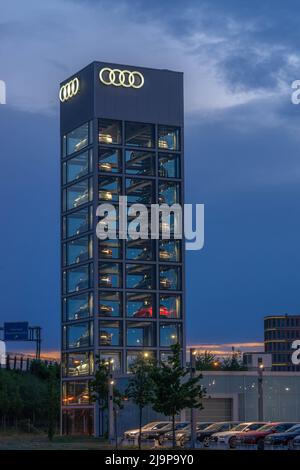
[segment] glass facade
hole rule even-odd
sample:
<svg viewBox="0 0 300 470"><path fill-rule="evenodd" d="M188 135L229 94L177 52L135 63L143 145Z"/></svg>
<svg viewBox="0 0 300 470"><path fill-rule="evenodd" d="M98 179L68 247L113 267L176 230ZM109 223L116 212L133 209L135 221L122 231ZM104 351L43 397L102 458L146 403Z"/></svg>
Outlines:
<svg viewBox="0 0 300 470"><path fill-rule="evenodd" d="M97 355L104 361L112 360L114 373L125 374L138 354L145 351L157 359L170 352L170 346L184 337L183 244L181 240L170 239L124 240L119 238L118 206L120 195L126 195L128 205L139 203L147 205L165 203L170 205L183 202L183 158L181 118L177 116L174 127L157 120L122 119L116 108L117 119L113 119L114 111L113 106L107 116L91 114L90 119L72 126L62 124L61 147L61 258L62 322L63 431L72 434L89 434L94 432L94 406L90 401L88 385L94 374ZM104 228L109 216L116 233L115 239L99 240L96 235L97 224ZM113 204L116 209L101 217L96 216L97 206L102 203ZM172 215L169 221L160 220L160 228L173 227L174 219ZM107 92L123 92L122 88L106 87ZM78 116L66 119L76 122L82 112L78 108Z"/></svg>

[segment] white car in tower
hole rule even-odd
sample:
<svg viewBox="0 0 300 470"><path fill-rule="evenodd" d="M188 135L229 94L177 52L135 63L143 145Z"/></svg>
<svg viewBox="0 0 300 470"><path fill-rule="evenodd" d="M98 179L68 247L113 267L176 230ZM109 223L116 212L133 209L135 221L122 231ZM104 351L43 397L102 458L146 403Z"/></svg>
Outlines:
<svg viewBox="0 0 300 470"><path fill-rule="evenodd" d="M262 422L245 422L239 424L233 428L229 431L221 432L213 434L210 438L209 443L209 448L222 449L228 448L233 449L236 447L236 436L242 432L255 431L262 427L266 423Z"/></svg>

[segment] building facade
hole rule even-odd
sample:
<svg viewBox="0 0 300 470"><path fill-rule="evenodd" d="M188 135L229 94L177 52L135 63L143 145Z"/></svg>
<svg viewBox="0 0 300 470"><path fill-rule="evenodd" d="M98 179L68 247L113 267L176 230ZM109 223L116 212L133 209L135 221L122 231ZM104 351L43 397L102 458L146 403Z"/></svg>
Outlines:
<svg viewBox="0 0 300 470"><path fill-rule="evenodd" d="M126 374L138 353L145 352L161 360L167 359L171 345L180 342L185 351L184 248L182 240L173 238L174 218L172 214L167 220L159 218L159 239L121 239L118 214L120 195L126 195L128 206L137 202L148 207L152 204L184 204L183 175L183 74L178 72L94 62L63 82L60 89L61 113L61 240L62 318L62 428L64 433L76 433L99 434L99 412L90 400L89 382L93 376L97 356L104 360L113 360L114 374ZM96 235L96 228L109 219L117 233L114 239L100 240ZM110 203L113 207L102 217L95 214L100 203ZM161 235L162 228L171 229L171 237L165 240Z"/></svg>
<svg viewBox="0 0 300 470"><path fill-rule="evenodd" d="M293 352L292 345L293 341L300 339L300 315L284 315L280 316L268 316L264 318L264 334L265 352L272 354L272 371L300 371L300 365L293 365L291 358Z"/></svg>

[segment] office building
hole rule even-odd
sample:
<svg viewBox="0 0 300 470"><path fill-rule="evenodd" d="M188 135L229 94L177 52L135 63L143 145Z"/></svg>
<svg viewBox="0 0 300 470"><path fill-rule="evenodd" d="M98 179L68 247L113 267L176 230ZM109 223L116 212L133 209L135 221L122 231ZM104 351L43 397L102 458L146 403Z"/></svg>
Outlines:
<svg viewBox="0 0 300 470"><path fill-rule="evenodd" d="M264 334L265 352L272 354L272 371L300 371L300 365L293 365L291 358L293 352L292 345L293 341L300 339L300 315L276 315L272 316L268 316L264 318Z"/></svg>

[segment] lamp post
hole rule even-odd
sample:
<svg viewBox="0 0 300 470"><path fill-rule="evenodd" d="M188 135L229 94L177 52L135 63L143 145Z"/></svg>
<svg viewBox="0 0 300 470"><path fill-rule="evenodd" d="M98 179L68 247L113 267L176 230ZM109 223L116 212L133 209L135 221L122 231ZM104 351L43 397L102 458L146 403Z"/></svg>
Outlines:
<svg viewBox="0 0 300 470"><path fill-rule="evenodd" d="M258 368L258 419L259 421L263 421L264 419L264 413L263 394L263 377L264 367L263 363L259 363Z"/></svg>
<svg viewBox="0 0 300 470"><path fill-rule="evenodd" d="M191 448L195 448L196 440L196 423L195 408L191 408ZM190 350L190 378L194 378L196 370L196 350L192 347Z"/></svg>
<svg viewBox="0 0 300 470"><path fill-rule="evenodd" d="M109 367L108 388L108 416L109 428L108 433L109 443L112 444L115 436L114 427L114 410L113 389L114 384L113 375L113 359L109 359Z"/></svg>

